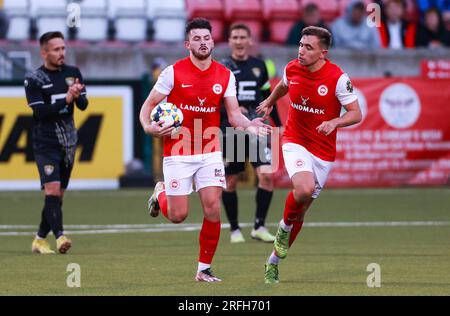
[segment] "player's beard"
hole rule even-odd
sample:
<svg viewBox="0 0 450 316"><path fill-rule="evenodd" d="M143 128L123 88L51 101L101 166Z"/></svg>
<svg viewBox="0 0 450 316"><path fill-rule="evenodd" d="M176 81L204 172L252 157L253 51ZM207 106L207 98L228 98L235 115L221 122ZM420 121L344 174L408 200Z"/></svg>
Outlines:
<svg viewBox="0 0 450 316"><path fill-rule="evenodd" d="M53 60L51 60L50 58L49 63L52 67L57 68L61 67L65 62L65 58L63 57L64 58L60 58Z"/></svg>
<svg viewBox="0 0 450 316"><path fill-rule="evenodd" d="M212 52L213 49L211 48L207 54L202 54L200 53L200 49L197 51L193 50L192 53L194 56L195 57L200 60L205 60L209 58L211 56Z"/></svg>
<svg viewBox="0 0 450 316"><path fill-rule="evenodd" d="M54 60L48 59L47 58L46 63L47 68L48 66L52 68L53 69L58 69L63 65L65 64L65 59L58 59Z"/></svg>

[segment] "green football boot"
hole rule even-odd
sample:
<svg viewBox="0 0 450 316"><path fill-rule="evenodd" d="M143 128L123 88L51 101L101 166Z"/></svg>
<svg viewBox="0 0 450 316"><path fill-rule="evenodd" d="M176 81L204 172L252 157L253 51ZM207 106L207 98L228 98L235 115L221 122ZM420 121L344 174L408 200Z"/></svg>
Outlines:
<svg viewBox="0 0 450 316"><path fill-rule="evenodd" d="M278 272L278 265L267 263L265 265L265 283L268 284L274 284L279 283Z"/></svg>
<svg viewBox="0 0 450 316"><path fill-rule="evenodd" d="M277 231L276 236L274 243L274 247L277 257L281 258L282 259L286 258L288 249L289 247L289 242L290 232L288 232L284 230L279 226Z"/></svg>

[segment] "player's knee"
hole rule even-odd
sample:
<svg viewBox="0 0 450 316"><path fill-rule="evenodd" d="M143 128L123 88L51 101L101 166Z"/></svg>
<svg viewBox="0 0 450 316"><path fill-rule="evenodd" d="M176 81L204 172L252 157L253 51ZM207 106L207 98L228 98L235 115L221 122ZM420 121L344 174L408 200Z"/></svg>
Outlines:
<svg viewBox="0 0 450 316"><path fill-rule="evenodd" d="M62 196L62 192L60 183L56 183L56 182L54 183L48 183L44 185L44 187L45 195L49 195L61 197Z"/></svg>
<svg viewBox="0 0 450 316"><path fill-rule="evenodd" d="M216 221L220 219L220 217L221 203L220 198L216 200L211 200L204 202L204 211L205 217L209 220L210 220Z"/></svg>
<svg viewBox="0 0 450 316"><path fill-rule="evenodd" d="M261 174L258 176L259 186L259 187L267 191L273 191L274 187L273 179L271 175L269 174Z"/></svg>
<svg viewBox="0 0 450 316"><path fill-rule="evenodd" d="M294 184L294 196L297 201L303 201L312 198L312 196L314 192L315 189L314 186L309 185L301 183L302 184Z"/></svg>
<svg viewBox="0 0 450 316"><path fill-rule="evenodd" d="M227 182L226 188L224 190L227 192L234 192L236 191L236 187L237 187L236 183L229 183Z"/></svg>
<svg viewBox="0 0 450 316"><path fill-rule="evenodd" d="M234 175L232 176L226 176L226 186L227 186L225 190L227 192L234 192L236 189L238 180L238 176L234 176Z"/></svg>
<svg viewBox="0 0 450 316"><path fill-rule="evenodd" d="M187 217L187 212L172 212L170 209L168 212L168 218L172 223L177 224L184 222L184 221Z"/></svg>

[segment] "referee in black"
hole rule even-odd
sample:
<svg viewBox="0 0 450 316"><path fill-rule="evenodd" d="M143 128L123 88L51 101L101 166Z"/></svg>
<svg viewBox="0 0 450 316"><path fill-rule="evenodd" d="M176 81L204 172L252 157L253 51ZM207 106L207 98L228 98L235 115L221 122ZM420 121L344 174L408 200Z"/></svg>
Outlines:
<svg viewBox="0 0 450 316"><path fill-rule="evenodd" d="M41 186L45 193L45 201L38 233L32 244L32 253L49 254L54 253L46 239L48 233L52 231L56 239L56 248L58 252L64 254L71 248L73 242L64 235L63 225L62 206L64 192L68 185L73 166L77 141L77 132L73 121L74 105L82 111L87 108L88 103L81 73L77 67L65 65L65 45L63 33L57 31L44 33L40 38L40 51L44 64L34 71L26 74L24 84L28 105L32 109L35 124L33 131L33 146L35 158L40 177Z"/></svg>
<svg viewBox="0 0 450 316"><path fill-rule="evenodd" d="M252 44L250 28L244 24L235 24L230 27L229 34L229 45L231 49L231 55L220 62L232 71L236 78L237 88L237 96L241 111L245 115L251 120L257 117L256 108L260 102L270 95L270 85L268 72L264 61L258 58L249 55L249 49ZM257 148L257 160L251 162L258 178L258 188L256 194L256 205L255 220L251 235L253 239L265 242L273 242L276 238L265 228L265 221L272 198L274 188L271 170L271 149L267 138L257 137L249 134L245 141L245 150L246 158L250 158L250 148ZM223 151L225 159L225 171L227 187L223 192L222 198L226 213L231 228L230 243L239 243L245 241L238 222L238 201L236 189L240 173L245 170L245 161L237 161L237 146L242 144L237 144L237 136L233 133L227 133L227 127L230 127L225 110L221 110L221 127L224 134ZM271 117L277 127L282 126L276 107L271 113ZM234 143L234 156L227 157L226 145ZM261 158L260 153L265 153Z"/></svg>

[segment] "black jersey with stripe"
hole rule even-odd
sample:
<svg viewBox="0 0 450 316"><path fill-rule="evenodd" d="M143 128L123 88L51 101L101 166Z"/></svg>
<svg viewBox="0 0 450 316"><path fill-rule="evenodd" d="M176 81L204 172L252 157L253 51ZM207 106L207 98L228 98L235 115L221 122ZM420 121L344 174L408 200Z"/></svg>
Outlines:
<svg viewBox="0 0 450 316"><path fill-rule="evenodd" d="M246 108L248 112L247 117L251 120L262 115L257 115L256 110L257 106L266 98L270 95L270 83L267 69L264 60L250 56L245 60L236 60L230 56L220 61L222 64L232 71L236 79L237 97L239 105ZM224 132L225 128L230 126L225 108L221 107L221 127ZM276 126L282 126L275 105L274 108L270 115Z"/></svg>
<svg viewBox="0 0 450 316"><path fill-rule="evenodd" d="M73 120L74 104L81 110L87 109L88 102L84 88L79 97L71 103L67 104L66 99L67 92L69 88L75 81L78 77L79 82L83 84L83 79L81 73L77 67L67 65L63 65L57 70L50 70L42 66L34 71L26 74L24 83L27 101L32 110L35 123L33 134L33 145L37 148L47 145L60 145L64 148L74 147L77 142L77 134Z"/></svg>

